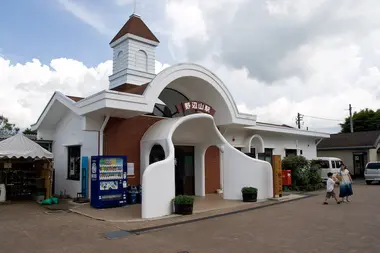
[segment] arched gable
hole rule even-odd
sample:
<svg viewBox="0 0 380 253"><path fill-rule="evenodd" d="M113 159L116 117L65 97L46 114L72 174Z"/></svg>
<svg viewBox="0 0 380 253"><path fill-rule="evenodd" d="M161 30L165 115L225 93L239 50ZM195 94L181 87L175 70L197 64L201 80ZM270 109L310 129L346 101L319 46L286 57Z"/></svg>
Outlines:
<svg viewBox="0 0 380 253"><path fill-rule="evenodd" d="M213 106L216 111L215 117L215 121L218 125L238 123L239 124L254 125L256 118L254 115L240 113L237 108L232 96L225 85L217 76L207 69L197 64L178 64L167 68L159 73L149 84L145 90L143 95L148 104L148 108L153 111L155 102L163 90L167 87L182 89L183 93L189 92L193 95L191 99L196 99L193 97L199 97L207 99L207 101L203 101Z"/></svg>

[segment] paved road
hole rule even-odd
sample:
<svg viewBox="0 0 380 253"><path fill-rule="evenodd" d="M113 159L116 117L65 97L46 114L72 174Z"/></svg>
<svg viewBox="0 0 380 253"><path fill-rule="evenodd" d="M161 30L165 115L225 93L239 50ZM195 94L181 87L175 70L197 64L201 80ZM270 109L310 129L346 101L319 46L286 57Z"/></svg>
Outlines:
<svg viewBox="0 0 380 253"><path fill-rule="evenodd" d="M89 219L73 214L44 214L37 208L25 214L20 207L16 209L16 205L6 207L0 206L0 252L37 252L41 253L52 252L59 253L68 252L73 253L77 252L148 253L154 252L173 253L184 251L191 253L235 253L246 252L269 253L275 252L288 253L294 252L317 253L341 252L350 253L356 252L363 253L380 252L380 197L380 186L355 185L355 195L352 203L337 205L332 202L327 206L322 205L323 195L234 215L207 220L145 233L116 240L106 240L102 233L116 230L114 225Z"/></svg>

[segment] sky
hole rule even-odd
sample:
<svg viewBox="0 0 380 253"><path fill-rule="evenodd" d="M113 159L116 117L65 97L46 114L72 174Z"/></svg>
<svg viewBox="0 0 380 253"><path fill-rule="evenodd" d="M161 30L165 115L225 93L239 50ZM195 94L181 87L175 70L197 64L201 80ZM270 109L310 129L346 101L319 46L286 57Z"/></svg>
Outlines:
<svg viewBox="0 0 380 253"><path fill-rule="evenodd" d="M261 121L295 126L297 112L305 115L302 128L316 131L333 133L340 130L339 124L348 116L348 107L351 103L355 111L366 108L380 109L380 2L375 0L265 0L136 0L136 11L160 40L156 55L156 73L170 65L182 62L194 62L202 65L214 72L228 87L236 102L240 111L252 113ZM108 44L128 19L134 8L134 0L14 0L1 2L0 30L0 113L22 128L28 127L36 121L56 89L73 96L86 96L107 88L109 76L112 72L112 50Z"/></svg>

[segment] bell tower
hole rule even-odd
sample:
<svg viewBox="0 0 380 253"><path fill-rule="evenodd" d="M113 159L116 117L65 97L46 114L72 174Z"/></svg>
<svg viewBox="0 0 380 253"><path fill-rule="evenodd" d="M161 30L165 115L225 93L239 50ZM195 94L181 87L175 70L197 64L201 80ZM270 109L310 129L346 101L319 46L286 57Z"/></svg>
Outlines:
<svg viewBox="0 0 380 253"><path fill-rule="evenodd" d="M159 41L138 15L132 14L129 19L113 39L110 43L110 46L113 50L113 73L109 78L110 83L109 88L112 89L126 83L128 84L141 85L148 83L155 77L155 50L159 43Z"/></svg>

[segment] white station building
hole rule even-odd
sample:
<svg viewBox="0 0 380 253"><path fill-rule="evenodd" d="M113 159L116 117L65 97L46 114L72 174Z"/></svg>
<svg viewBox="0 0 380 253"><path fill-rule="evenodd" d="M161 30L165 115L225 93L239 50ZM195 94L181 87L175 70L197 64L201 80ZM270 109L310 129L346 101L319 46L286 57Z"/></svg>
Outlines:
<svg viewBox="0 0 380 253"><path fill-rule="evenodd" d="M128 175L128 183L132 185L142 184L142 218L160 217L171 213L171 200L175 195L182 194L201 196L221 192L224 199L241 199L241 187L250 186L258 188L258 200L273 197L272 155L286 156L292 154L302 155L309 159L315 158L317 154L316 144L323 138L329 138L328 134L302 130L283 125L277 125L257 122L255 115L240 113L231 95L223 81L205 67L190 63L175 64L155 75L155 51L160 42L144 23L139 16L133 14L109 45L113 50L113 73L109 78L109 88L85 98L68 96L56 91L32 128L38 132L38 139L53 141L52 148L55 159L55 193L65 192L73 197L81 191L83 180L88 180L89 176L83 174L81 167L83 157L97 155L125 155L134 168Z"/></svg>

